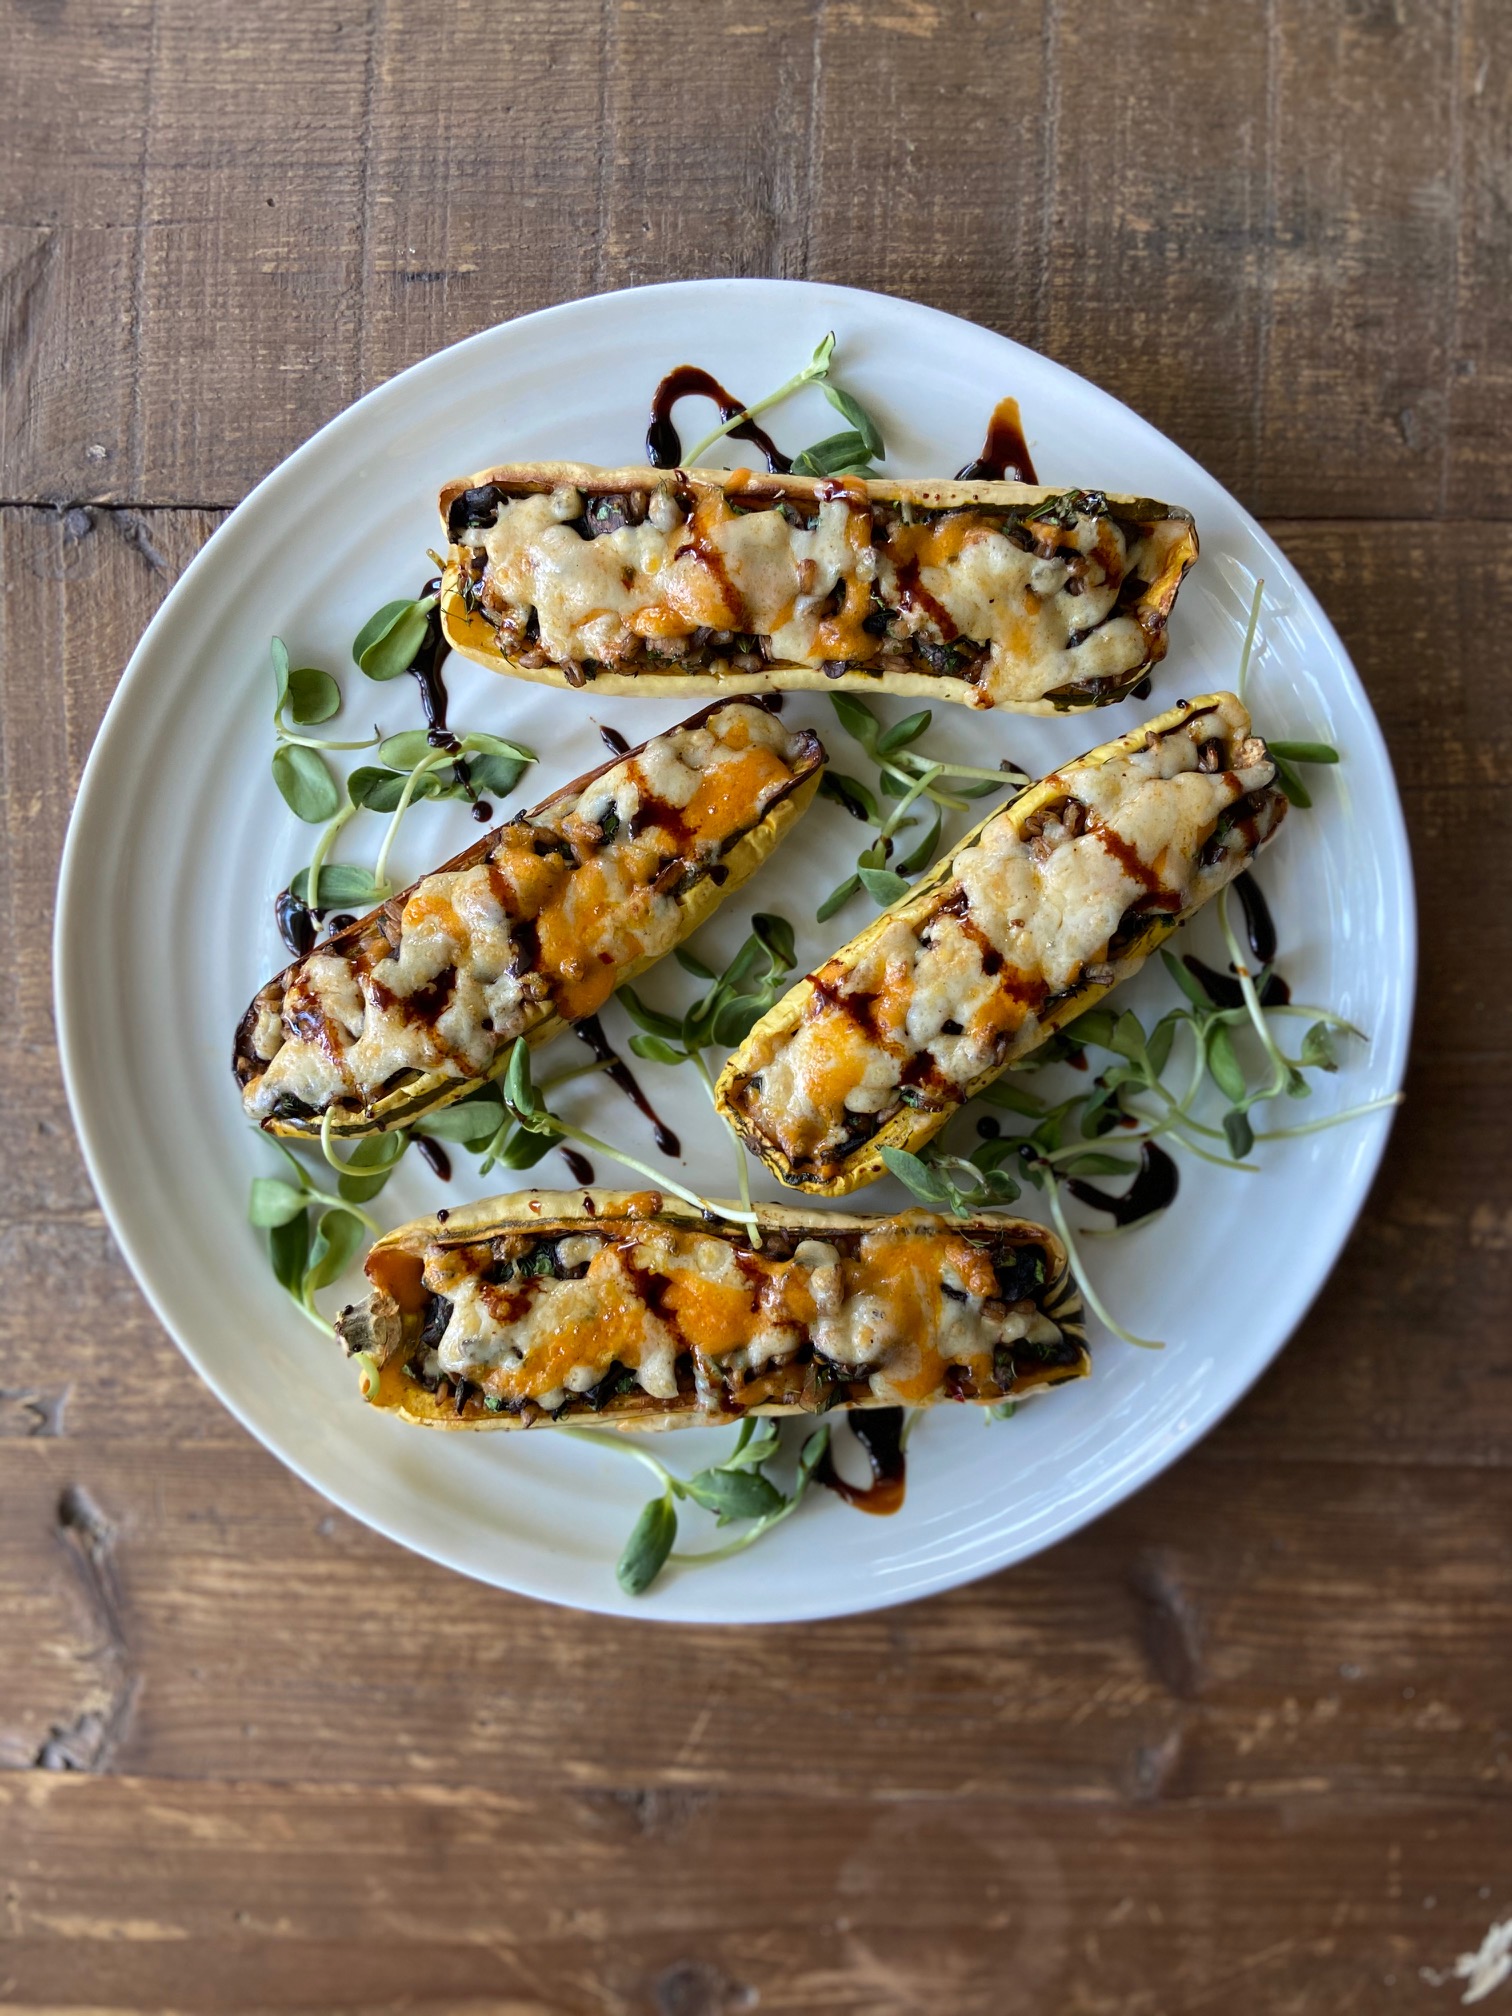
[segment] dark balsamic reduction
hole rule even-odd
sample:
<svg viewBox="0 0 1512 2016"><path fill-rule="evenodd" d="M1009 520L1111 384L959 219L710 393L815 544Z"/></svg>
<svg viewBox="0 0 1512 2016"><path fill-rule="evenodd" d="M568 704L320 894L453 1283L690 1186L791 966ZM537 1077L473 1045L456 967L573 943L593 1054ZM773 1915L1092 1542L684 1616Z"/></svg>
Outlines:
<svg viewBox="0 0 1512 2016"><path fill-rule="evenodd" d="M601 739L609 750L616 756L622 756L628 753L630 745L624 736L616 729L611 726L601 724L599 728Z"/></svg>
<svg viewBox="0 0 1512 2016"><path fill-rule="evenodd" d="M904 1500L906 1484L906 1457L901 1443L905 1412L900 1408L858 1410L847 1416L851 1428L867 1456L874 1477L870 1486L860 1488L843 1479L834 1464L831 1449L827 1447L814 1474L819 1482L857 1508L878 1516L888 1516L898 1511Z"/></svg>
<svg viewBox="0 0 1512 2016"><path fill-rule="evenodd" d="M440 1143L424 1135L416 1136L417 1151L425 1163L441 1181L450 1181L452 1172L450 1160Z"/></svg>
<svg viewBox="0 0 1512 2016"><path fill-rule="evenodd" d="M979 455L958 472L958 480L973 481L1011 480L1034 485L1038 480L1022 431L1020 411L1016 399L1006 396L994 408L983 447Z"/></svg>
<svg viewBox="0 0 1512 2016"><path fill-rule="evenodd" d="M448 696L440 668L450 650L442 628L439 602L428 611L424 640L407 669L416 680L426 721L429 741L433 747L454 749L458 746L447 725ZM419 600L440 592L440 577L433 577L421 587Z"/></svg>
<svg viewBox="0 0 1512 2016"><path fill-rule="evenodd" d="M1176 1196L1179 1184L1179 1171L1172 1157L1156 1143L1146 1142L1142 1148L1140 1168L1129 1188L1119 1197L1079 1178L1069 1178L1065 1187L1082 1203L1109 1214L1119 1227L1126 1227L1169 1206Z"/></svg>
<svg viewBox="0 0 1512 2016"><path fill-rule="evenodd" d="M705 396L717 405L722 420L728 420L743 410L743 404L708 372L687 363L668 373L659 383L652 399L650 423L646 439L647 459L653 468L674 469L681 464L682 444L671 415L677 402L687 396ZM792 466L762 427L754 420L745 420L730 430L732 438L750 443L764 456L769 472L786 474Z"/></svg>
<svg viewBox="0 0 1512 2016"><path fill-rule="evenodd" d="M356 917L350 913L338 913L329 919L328 929L331 936L335 936L348 929L356 923Z"/></svg>
<svg viewBox="0 0 1512 2016"><path fill-rule="evenodd" d="M580 1185L592 1185L594 1178L594 1171L592 1165L585 1156L571 1146L561 1145L560 1151L574 1182Z"/></svg>
<svg viewBox="0 0 1512 2016"><path fill-rule="evenodd" d="M1250 871L1246 870L1235 879L1234 886L1244 913L1249 943L1254 957L1263 966L1269 966L1277 956L1278 940L1274 920L1263 892Z"/></svg>
<svg viewBox="0 0 1512 2016"><path fill-rule="evenodd" d="M1216 1006L1227 1010L1244 1006L1244 995L1239 980L1233 974L1220 972L1194 955L1183 955L1183 964L1201 983ZM1258 992L1262 1007L1275 1007L1287 1005L1291 998L1289 985L1280 975L1272 972Z"/></svg>
<svg viewBox="0 0 1512 2016"><path fill-rule="evenodd" d="M285 945L295 957L302 958L312 950L315 940L315 926L307 906L286 888L275 899L275 918L280 935Z"/></svg>
<svg viewBox="0 0 1512 2016"><path fill-rule="evenodd" d="M664 1124L626 1064L609 1042L597 1014L574 1024L575 1035L587 1045L595 1058L607 1067L604 1074L637 1108L652 1125L655 1144L662 1153L672 1158L681 1158L681 1144L676 1134Z"/></svg>

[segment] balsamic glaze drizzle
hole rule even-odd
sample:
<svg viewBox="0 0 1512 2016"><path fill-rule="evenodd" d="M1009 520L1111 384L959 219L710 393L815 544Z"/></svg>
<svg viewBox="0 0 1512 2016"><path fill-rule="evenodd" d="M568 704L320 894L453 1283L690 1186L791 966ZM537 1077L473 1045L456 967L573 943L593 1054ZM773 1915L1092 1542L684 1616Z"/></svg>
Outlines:
<svg viewBox="0 0 1512 2016"><path fill-rule="evenodd" d="M1168 1207L1176 1196L1179 1185L1179 1171L1173 1158L1156 1143L1147 1141L1142 1147L1140 1168L1127 1190L1118 1197L1080 1178L1068 1178L1065 1188L1081 1202L1110 1215L1118 1227L1127 1227Z"/></svg>
<svg viewBox="0 0 1512 2016"><path fill-rule="evenodd" d="M686 363L667 373L657 386L653 396L646 445L648 463L656 469L672 469L681 465L682 444L672 417L674 407L683 397L701 395L715 402L723 421L744 410L742 403L708 372ZM763 428L754 420L745 420L730 430L730 438L751 443L764 456L769 472L786 474L792 466Z"/></svg>
<svg viewBox="0 0 1512 2016"><path fill-rule="evenodd" d="M906 1456L902 1446L904 1410L900 1408L857 1410L847 1416L850 1428L865 1452L873 1474L871 1486L855 1486L843 1478L834 1464L831 1447L826 1448L814 1473L817 1480L852 1506L877 1516L889 1516L901 1509L906 1487Z"/></svg>
<svg viewBox="0 0 1512 2016"><path fill-rule="evenodd" d="M1277 931L1266 898L1251 871L1245 870L1235 879L1234 886L1244 913L1248 939L1253 956L1263 966L1269 966L1275 959L1278 947Z"/></svg>
<svg viewBox="0 0 1512 2016"><path fill-rule="evenodd" d="M994 407L981 453L958 472L958 480L969 481L1010 480L1033 485L1038 481L1023 432L1017 399L1006 396Z"/></svg>
<svg viewBox="0 0 1512 2016"><path fill-rule="evenodd" d="M604 1074L637 1108L652 1125L654 1141L660 1152L671 1158L680 1158L682 1152L679 1138L660 1118L626 1064L609 1042L597 1015L592 1015L574 1025L574 1032L588 1047L596 1059L607 1066Z"/></svg>

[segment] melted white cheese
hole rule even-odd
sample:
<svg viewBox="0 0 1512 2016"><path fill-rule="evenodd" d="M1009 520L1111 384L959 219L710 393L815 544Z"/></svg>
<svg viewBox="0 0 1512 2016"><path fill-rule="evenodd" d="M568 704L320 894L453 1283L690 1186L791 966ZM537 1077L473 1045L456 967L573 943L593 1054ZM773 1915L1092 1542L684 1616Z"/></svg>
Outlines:
<svg viewBox="0 0 1512 2016"><path fill-rule="evenodd" d="M1146 884L1096 830L1101 827L1190 909L1233 874L1232 860L1204 869L1197 859L1222 810L1273 778L1268 761L1225 774L1197 770L1199 746L1216 733L1235 740L1248 726L1237 702L1226 698L1216 713L1099 767L1067 766L1060 779L1092 815L1088 830L1074 836L1053 820L1038 837L1022 839L1008 813L997 815L954 863L954 885L967 896L964 917L937 911L922 928L901 917L890 922L861 956L842 951L818 976L843 996L870 997L873 1035L822 994L790 1032L748 1048L741 1070L761 1080L744 1109L766 1139L824 1147L841 1137L845 1114L874 1114L892 1107L908 1061L925 1050L958 1094L984 1072L1035 1047L1040 1025L1028 1010L1003 1051L1004 975L1056 995L1070 989L1100 960L1125 913L1146 894ZM998 975L983 970L988 948L1001 958Z"/></svg>
<svg viewBox="0 0 1512 2016"><path fill-rule="evenodd" d="M765 636L778 663L815 667L837 655L836 633L823 614L835 590L849 582L872 583L907 635L921 630L940 642L933 605L944 611L954 634L988 647L989 658L978 684L996 702L1035 701L1059 686L1129 672L1145 661L1150 645L1137 620L1113 612L1122 578L1132 566L1158 567L1178 528L1162 525L1126 553L1123 535L1111 518L1078 517L1055 554L1026 550L988 523L976 526L958 550L924 558L915 578L929 599L914 599L886 550L872 543L870 514L842 498L821 501L813 529L792 526L775 507L727 512L718 491L704 485L693 521L685 524L666 490L655 492L647 520L586 539L568 522L582 506L577 489L522 496L502 504L494 524L462 535L486 554L490 600L519 625L535 609L541 649L553 663L633 660L641 644L688 637L701 626ZM837 654L868 656L877 646L852 628Z"/></svg>

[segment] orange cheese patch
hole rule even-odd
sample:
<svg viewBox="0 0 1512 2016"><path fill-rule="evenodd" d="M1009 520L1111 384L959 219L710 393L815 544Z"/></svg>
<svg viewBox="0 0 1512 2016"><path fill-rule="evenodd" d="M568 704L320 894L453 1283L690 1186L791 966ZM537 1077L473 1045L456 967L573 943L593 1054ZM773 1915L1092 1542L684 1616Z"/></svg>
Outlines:
<svg viewBox="0 0 1512 2016"><path fill-rule="evenodd" d="M685 825L696 835L711 840L729 836L748 824L763 795L786 781L791 773L778 754L768 747L759 744L705 772L682 814Z"/></svg>

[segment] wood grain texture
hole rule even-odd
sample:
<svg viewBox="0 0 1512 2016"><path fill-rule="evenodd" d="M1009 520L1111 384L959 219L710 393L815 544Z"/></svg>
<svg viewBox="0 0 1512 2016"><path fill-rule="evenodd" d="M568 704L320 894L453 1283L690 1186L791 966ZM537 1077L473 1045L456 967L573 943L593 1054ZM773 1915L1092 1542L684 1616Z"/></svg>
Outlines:
<svg viewBox="0 0 1512 2016"><path fill-rule="evenodd" d="M1512 613L1512 14L1495 0L1199 0L1175 13L1140 0L805 0L755 13L728 0L458 0L446 10L276 0L230 17L200 0L0 0L0 941L0 1834L0 2010L392 2010L713 2016L748 2009L1151 2016L1219 2008L1360 2013L1454 2006L1437 1976L1512 1907L1506 1860L1512 1753L1512 1213L1506 1141L1512 977L1512 750L1498 649ZM211 1403L156 1326L113 1247L77 1155L58 1078L47 942L59 847L82 767L121 665L172 580L248 486L353 396L449 340L572 294L699 273L790 273L909 293L1035 344L1129 399L1262 511L1343 632L1383 720L1411 822L1424 937L1410 1098L1361 1224L1317 1306L1275 1369L1197 1453L1094 1528L1020 1570L898 1613L733 1635L566 1615L458 1581L332 1513Z"/></svg>

